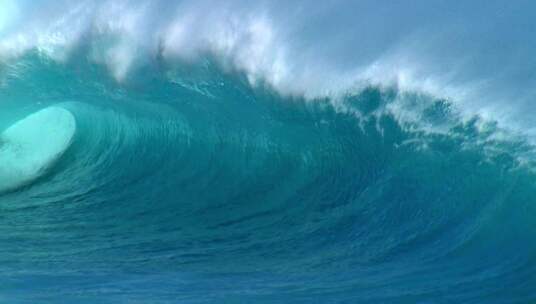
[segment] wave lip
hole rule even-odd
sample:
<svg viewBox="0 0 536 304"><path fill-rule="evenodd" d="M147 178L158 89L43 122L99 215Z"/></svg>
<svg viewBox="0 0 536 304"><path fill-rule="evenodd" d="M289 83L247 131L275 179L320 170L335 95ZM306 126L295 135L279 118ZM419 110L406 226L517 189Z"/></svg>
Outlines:
<svg viewBox="0 0 536 304"><path fill-rule="evenodd" d="M0 134L0 193L7 191L14 190L29 183L39 177L58 160L70 145L76 130L76 124L74 116L68 110L55 106L51 106L30 115L12 125Z"/></svg>

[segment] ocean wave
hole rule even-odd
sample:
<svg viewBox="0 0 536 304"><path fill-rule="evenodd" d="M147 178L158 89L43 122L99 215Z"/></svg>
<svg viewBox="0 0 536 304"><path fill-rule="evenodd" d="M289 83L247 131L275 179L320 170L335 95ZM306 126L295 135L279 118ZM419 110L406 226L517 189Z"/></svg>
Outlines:
<svg viewBox="0 0 536 304"><path fill-rule="evenodd" d="M89 61L57 63L35 54L23 57L25 70L5 75L5 88L0 93L2 112L0 123L7 128L22 117L48 107L64 108L76 119L76 131L71 146L53 167L32 183L0 197L0 210L2 214L0 268L8 287L1 289L7 299L56 301L59 293L64 299L79 300L86 294L89 302L102 298L142 301L157 297L162 303L180 299L186 302L211 301L216 297L258 300L387 301L400 302L431 297L465 301L514 299L524 301L535 297L532 287L535 248L532 244L534 214L531 145L521 138L500 135L507 131L476 116L467 121L448 100L417 92L409 92L393 87L369 86L339 97L310 99L282 95L268 86L251 85L246 74L228 72L206 57L202 65L185 65L143 72L130 78L128 83L119 84L102 67ZM233 284L233 288L210 287L210 282ZM187 281L202 285L203 295Z"/></svg>
<svg viewBox="0 0 536 304"><path fill-rule="evenodd" d="M515 27L515 32L501 37L515 51L507 52L498 47L495 56L478 56L485 53L474 45L477 40L484 46L490 45L489 29L480 24L477 18L466 18L465 33L449 26L444 19L450 15L438 16L430 26L438 31L430 33L419 30L419 17L409 28L399 27L400 19L412 13L402 7L394 6L400 13L381 26L364 12L376 12L376 5L365 1L361 3L337 3L312 5L305 0L288 4L266 1L253 4L240 1L225 3L210 1L137 1L133 0L111 1L44 1L38 4L25 1L4 0L1 4L4 17L0 26L0 60L6 65L23 56L36 52L50 59L60 62L80 61L80 57L105 66L120 84L151 66L198 64L208 56L216 60L227 70L243 73L252 85L269 85L281 94L312 99L337 96L369 86L397 86L399 90L416 91L446 98L469 118L477 115L487 120L498 122L501 126L533 137L534 129L530 115L526 114L534 95L529 91L531 77L523 76L530 67L530 57L525 58L524 65L512 64L511 53L526 54L515 38L528 36ZM345 11L354 11L371 25L347 26L352 19ZM423 17L437 14L437 5L424 5ZM504 16L514 14L519 22L527 17L515 10L503 9ZM485 13L493 20L501 17L495 15L495 5L487 5ZM342 45L336 38L342 35L354 39ZM456 5L451 14L463 13ZM341 18L333 18L324 14L337 13ZM391 29L394 33L384 33L382 28ZM341 29L339 34L331 32L335 28ZM504 60L504 64L493 64L498 60ZM452 54L444 52L446 48L452 49ZM453 41L452 45L444 45L445 41Z"/></svg>
<svg viewBox="0 0 536 304"><path fill-rule="evenodd" d="M0 193L0 299L11 303L104 302L160 303L249 302L336 302L385 303L444 302L525 303L535 299L536 244L533 239L536 215L534 173L535 161L531 123L511 113L530 112L523 102L504 103L498 90L482 93L497 83L455 68L439 74L435 69L453 64L415 60L416 48L409 36L382 50L380 42L367 53L362 45L375 40L366 35L375 28L367 25L349 54L333 53L338 37L329 28L342 29L346 7L372 10L373 4L317 4L301 1L286 6L281 2L244 3L141 1L36 2L0 0L0 192L5 184L10 190ZM341 19L317 25L308 21L336 9ZM31 168L20 180L13 180L12 168Z"/></svg>

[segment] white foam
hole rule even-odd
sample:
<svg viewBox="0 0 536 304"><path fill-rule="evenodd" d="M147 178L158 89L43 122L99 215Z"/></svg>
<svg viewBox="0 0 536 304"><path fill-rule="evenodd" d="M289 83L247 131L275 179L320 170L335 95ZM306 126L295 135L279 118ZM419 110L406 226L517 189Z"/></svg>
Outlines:
<svg viewBox="0 0 536 304"><path fill-rule="evenodd" d="M320 97L341 95L360 86L377 85L395 86L403 91L420 91L435 96L447 98L470 117L477 115L523 131L536 129L527 107L531 107L535 92L520 93L513 80L533 78L523 76L522 71L531 71L532 57L516 59L510 67L510 80L506 85L498 73L501 69L493 67L505 58L519 54L533 54L534 43L517 43L534 36L529 32L521 31L514 35L491 36L499 39L487 39L478 28L480 19L471 18L472 10L465 10L465 34L447 25L452 25L448 14L437 15L437 21L433 21L429 14L438 12L437 8L422 3L422 18L414 15L414 9L405 10L404 6L357 3L337 3L308 5L306 10L301 1L286 4L270 1L225 1L112 0L56 1L0 0L0 61L20 56L31 50L37 50L42 54L61 61L77 53L71 51L81 45L90 49L89 58L108 67L112 75L120 82L125 80L130 73L145 62L158 58L166 61L195 59L210 54L221 60L222 65L244 72L252 84L267 83L282 94L303 96L310 99ZM496 48L498 53L488 48L503 40L507 48ZM491 8L483 8L491 19L495 18ZM535 87L526 81L521 88ZM490 60L489 51L499 60ZM510 11L510 16L515 17L516 12Z"/></svg>
<svg viewBox="0 0 536 304"><path fill-rule="evenodd" d="M68 110L58 107L49 107L30 115L12 125L0 134L0 192L4 192L10 190L26 185L39 177L49 169L69 147L76 130L75 118Z"/></svg>

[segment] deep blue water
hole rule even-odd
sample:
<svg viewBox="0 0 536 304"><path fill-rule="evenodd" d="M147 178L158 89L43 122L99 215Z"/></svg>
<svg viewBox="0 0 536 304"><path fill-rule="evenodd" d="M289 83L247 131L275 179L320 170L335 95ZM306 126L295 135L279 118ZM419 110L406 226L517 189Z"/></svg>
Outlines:
<svg viewBox="0 0 536 304"><path fill-rule="evenodd" d="M67 48L63 43L41 46L42 40L13 55L12 40L0 45L0 187L0 265L0 302L4 303L536 303L536 181L534 148L529 133L520 133L452 98L403 80L381 82L375 77L332 94L320 93L308 80L294 87L287 84L289 73L277 78L278 65L256 69L247 61L221 59L220 49L179 58L170 56L160 43L152 58L139 49L131 64L128 50L106 55L114 38L97 32L83 34L64 58L51 56ZM75 120L75 132L69 144L45 161L45 154L61 132L43 130L66 127L60 120L49 118L44 122L30 124L13 138L5 135L10 127L50 108L67 110ZM255 56L256 49L234 47L233 52ZM38 134L45 144L28 134Z"/></svg>

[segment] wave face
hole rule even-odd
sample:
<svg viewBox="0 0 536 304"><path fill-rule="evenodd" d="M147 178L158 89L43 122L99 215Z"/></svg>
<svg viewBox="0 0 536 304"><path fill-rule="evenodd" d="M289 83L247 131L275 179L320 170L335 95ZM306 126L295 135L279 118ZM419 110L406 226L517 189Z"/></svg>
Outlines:
<svg viewBox="0 0 536 304"><path fill-rule="evenodd" d="M376 78L378 64L346 82L325 73L328 86L319 85L320 78L310 77L322 63L299 73L288 64L289 57L267 51L277 44L265 22L252 22L245 32L239 27L230 44L206 36L214 27L196 28L196 39L184 37L174 15L166 25L144 22L152 29L166 29L157 43L132 36L139 21L133 12L152 10L135 1L89 2L58 12L52 9L31 11L40 16L21 30L0 13L0 113L0 301L8 303L482 303L529 303L536 300L536 190L535 155L530 132L519 132L497 116L478 111L427 82L398 77L392 81ZM14 2L0 2L13 19L21 20L26 12ZM112 18L118 11L128 11L130 23ZM195 26L197 17L181 1L182 8ZM172 47L193 39L191 48L177 50ZM34 24L54 24L41 32L33 30ZM114 19L121 31L110 31ZM112 5L103 13L101 3Z"/></svg>

